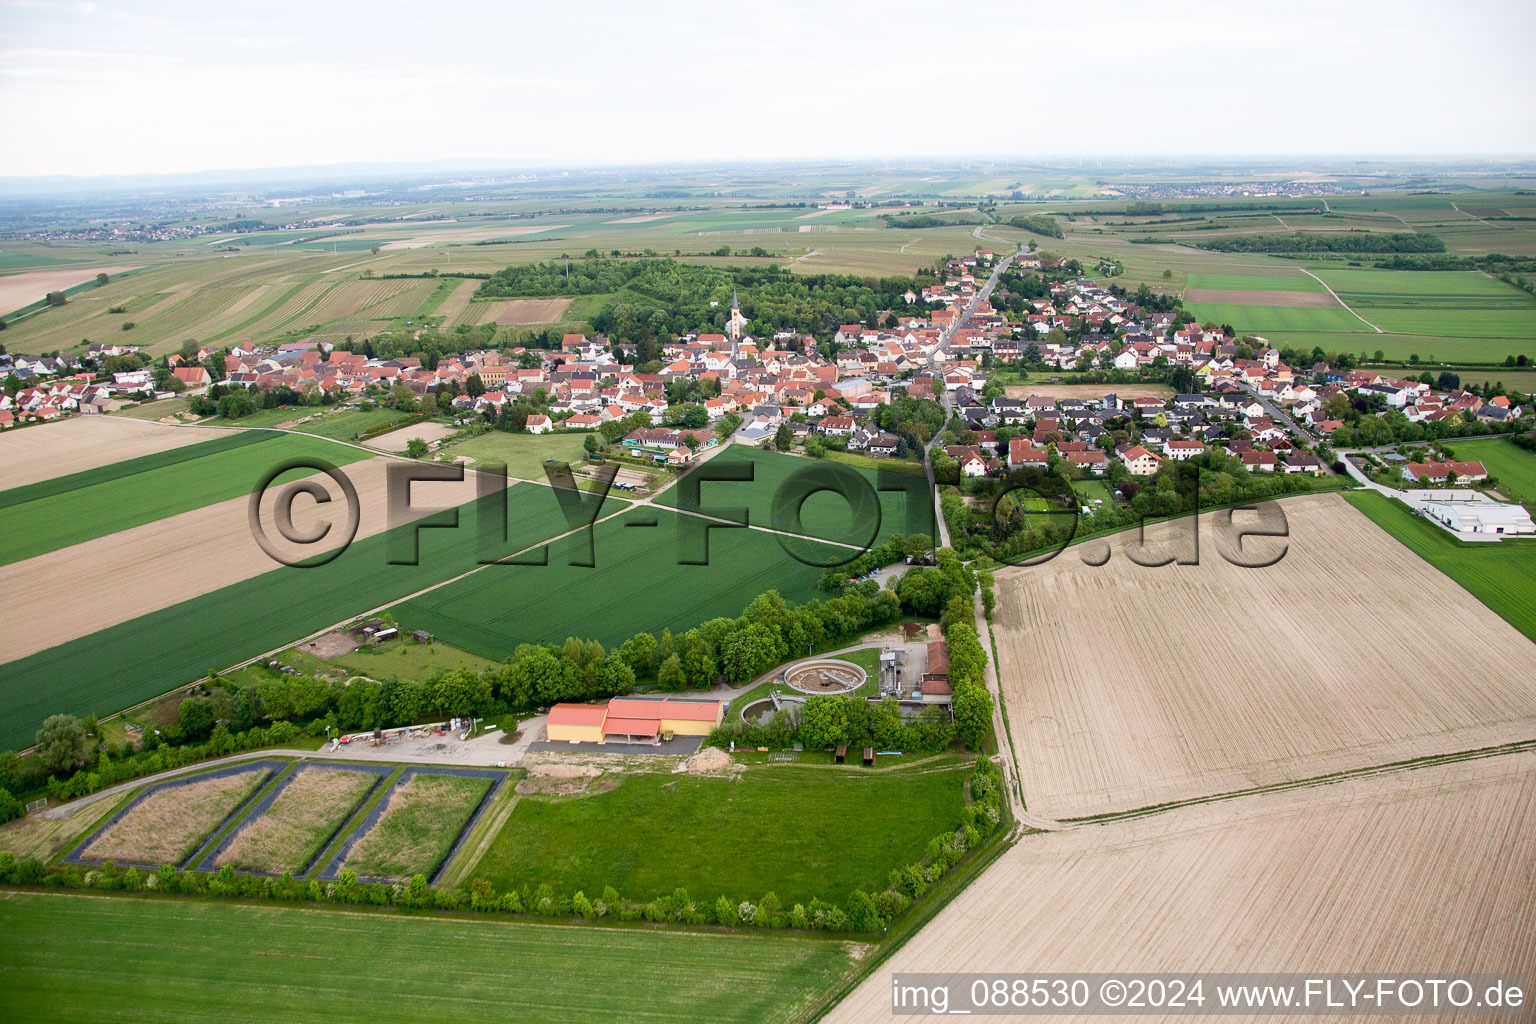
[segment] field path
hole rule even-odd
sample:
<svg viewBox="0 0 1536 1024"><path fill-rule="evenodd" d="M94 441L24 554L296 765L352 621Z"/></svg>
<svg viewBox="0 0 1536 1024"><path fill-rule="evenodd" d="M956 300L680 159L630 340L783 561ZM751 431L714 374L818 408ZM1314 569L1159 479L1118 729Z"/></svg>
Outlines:
<svg viewBox="0 0 1536 1024"><path fill-rule="evenodd" d="M1318 281L1341 306L1379 334L1385 333L1382 329L1365 318L1342 300L1334 290L1323 279L1303 268L1299 268L1301 272Z"/></svg>

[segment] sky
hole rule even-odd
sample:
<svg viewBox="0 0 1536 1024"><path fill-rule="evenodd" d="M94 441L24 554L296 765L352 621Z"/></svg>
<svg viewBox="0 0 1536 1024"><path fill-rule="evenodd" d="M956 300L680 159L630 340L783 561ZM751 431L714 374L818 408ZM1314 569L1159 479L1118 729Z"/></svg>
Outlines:
<svg viewBox="0 0 1536 1024"><path fill-rule="evenodd" d="M337 0L217 2L0 0L0 176L164 173L353 162L491 159L522 164L619 164L949 156L1400 154L1447 156L1536 154L1536 5L1527 0L1242 3L1105 0L1092 4L1005 2L693 2L601 0L472 4Z"/></svg>

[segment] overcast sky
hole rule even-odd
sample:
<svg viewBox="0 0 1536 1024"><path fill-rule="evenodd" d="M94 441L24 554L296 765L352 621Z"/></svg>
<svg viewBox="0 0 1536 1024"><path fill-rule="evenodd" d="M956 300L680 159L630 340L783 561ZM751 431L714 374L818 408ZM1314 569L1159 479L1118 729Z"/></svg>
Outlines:
<svg viewBox="0 0 1536 1024"><path fill-rule="evenodd" d="M1526 0L1265 3L1141 2L810 2L571 0L485 4L333 0L221 2L0 0L0 176L164 172L348 162L491 158L519 162L617 163L986 154L1029 156L1113 154L1536 154L1536 3Z"/></svg>

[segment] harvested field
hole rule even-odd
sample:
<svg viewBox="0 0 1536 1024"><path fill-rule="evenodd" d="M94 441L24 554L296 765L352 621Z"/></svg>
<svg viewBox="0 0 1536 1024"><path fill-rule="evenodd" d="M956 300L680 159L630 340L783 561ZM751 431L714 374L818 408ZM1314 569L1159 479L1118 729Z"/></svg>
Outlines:
<svg viewBox="0 0 1536 1024"><path fill-rule="evenodd" d="M398 784L389 794L376 823L356 841L345 854L344 867L355 871L360 878L405 879L419 873L431 878L452 846L459 833L493 783L491 778L418 772Z"/></svg>
<svg viewBox="0 0 1536 1024"><path fill-rule="evenodd" d="M5 467L5 488L13 488L219 437L223 432L174 426L115 416L79 415L51 424L7 431L0 435L0 464Z"/></svg>
<svg viewBox="0 0 1536 1024"><path fill-rule="evenodd" d="M240 497L0 567L0 594L29 594L26 600L7 599L2 603L9 628L0 633L0 664L22 657L278 568L252 536L247 518L248 498ZM345 468L359 495L361 511L357 540L381 533L387 526L385 459L373 459ZM414 503L424 515L433 509L474 499L474 478L469 477L462 483L417 483L412 488ZM295 501L294 526L301 531L340 514ZM176 558L146 558L145 552L176 552ZM37 579L51 580L51 586L41 592L34 586ZM207 439L203 431L183 431L196 439ZM269 535L274 536L270 508L266 516ZM78 595L90 591L92 599L83 602Z"/></svg>
<svg viewBox="0 0 1536 1024"><path fill-rule="evenodd" d="M1269 568L1239 568L1220 555L1232 547L1217 534L1215 513L1201 516L1201 564L1147 568L1132 563L1125 552L1135 532L1115 536L1110 562L1095 569L1079 556L1107 546L1104 540L1069 549L1046 565L1000 571L996 634L1006 706L1019 755L1022 785L1031 811L1055 819L1095 815L1536 737L1536 695L1528 673L1536 646L1472 596L1331 493L1281 501L1290 528L1285 557ZM1277 541L1254 538L1247 542L1248 554L1276 551ZM1164 524L1147 532L1167 536L1177 524ZM1433 657L1414 653L1432 642Z"/></svg>
<svg viewBox="0 0 1536 1024"><path fill-rule="evenodd" d="M1522 972L1529 979L1536 968L1536 754L1521 753L1197 806L1137 820L1023 838L826 1018L836 1022L889 1020L891 972L1012 971L1413 972L1433 961L1437 972Z"/></svg>
<svg viewBox="0 0 1536 1024"><path fill-rule="evenodd" d="M430 444L456 433L456 428L448 425L428 422L414 425L386 433L365 442L367 446L386 452L404 452L410 440L418 438Z"/></svg>
<svg viewBox="0 0 1536 1024"><path fill-rule="evenodd" d="M320 846L326 842L379 780L379 775L348 769L312 765L299 768L263 813L244 824L214 861L214 866L232 865L236 869L277 874L287 870L299 873L318 855Z"/></svg>
<svg viewBox="0 0 1536 1024"><path fill-rule="evenodd" d="M80 852L81 860L157 866L166 863L178 864L272 775L269 766L253 766L226 774L177 784L166 784L151 790Z"/></svg>
<svg viewBox="0 0 1536 1024"><path fill-rule="evenodd" d="M605 221L606 224L627 224L644 223L666 218L678 216L682 214L674 213L653 213L622 218L614 220Z"/></svg>
<svg viewBox="0 0 1536 1024"><path fill-rule="evenodd" d="M1005 388L1007 396L1013 398L1027 398L1032 395L1058 399L1067 398L1099 398L1108 393L1113 393L1123 399L1148 398L1166 399L1173 396L1172 388L1161 385L1111 385L1107 384L1085 385L1037 384L1010 385Z"/></svg>
<svg viewBox="0 0 1536 1024"><path fill-rule="evenodd" d="M438 243L461 243L535 234L571 227L570 223L513 226L505 225L481 228L458 228L450 227L419 232L409 238L386 242L381 248L385 251L411 249Z"/></svg>
<svg viewBox="0 0 1536 1024"><path fill-rule="evenodd" d="M1339 304L1328 292L1299 291L1229 290L1192 288L1183 293L1186 303L1206 303L1239 305L1285 306L1319 308L1338 308Z"/></svg>
<svg viewBox="0 0 1536 1024"><path fill-rule="evenodd" d="M505 300L494 304L498 307L493 319L496 324L532 324L557 322L563 318L572 300L568 298L525 298Z"/></svg>
<svg viewBox="0 0 1536 1024"><path fill-rule="evenodd" d="M66 289L93 280L98 273L105 272L112 276L135 267L130 265L121 266L89 267L76 267L29 271L0 276L0 314L6 314L43 300L50 291Z"/></svg>

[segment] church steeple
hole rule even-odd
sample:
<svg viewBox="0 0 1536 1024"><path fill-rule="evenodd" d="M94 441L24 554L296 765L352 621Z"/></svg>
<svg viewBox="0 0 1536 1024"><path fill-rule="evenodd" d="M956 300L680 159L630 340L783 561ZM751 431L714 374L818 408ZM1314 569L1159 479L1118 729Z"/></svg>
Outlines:
<svg viewBox="0 0 1536 1024"><path fill-rule="evenodd" d="M732 353L734 357L741 332L748 322L741 313L737 289L733 284L733 294L731 302L730 316L727 322L727 331L731 341Z"/></svg>

